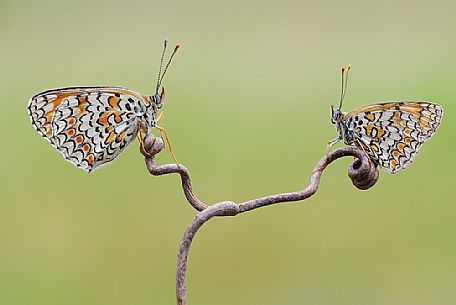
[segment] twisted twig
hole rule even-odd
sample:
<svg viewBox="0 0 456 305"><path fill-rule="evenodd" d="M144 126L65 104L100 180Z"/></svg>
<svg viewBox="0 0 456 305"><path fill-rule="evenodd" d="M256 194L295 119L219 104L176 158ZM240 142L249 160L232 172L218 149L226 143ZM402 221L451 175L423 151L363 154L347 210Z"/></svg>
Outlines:
<svg viewBox="0 0 456 305"><path fill-rule="evenodd" d="M141 147L141 152L145 157L146 166L149 171L152 175L158 176L166 174L174 173L178 173L181 177L182 185L183 190L188 202L198 211L202 211L208 207L208 206L199 200L193 193L191 181L189 173L187 169L182 165L172 164L162 165L157 167L155 163L154 156L162 150L164 146L163 139L154 137L154 135L150 134L144 140L144 147Z"/></svg>
<svg viewBox="0 0 456 305"><path fill-rule="evenodd" d="M145 151L140 150L146 157L146 166L150 173L154 175L160 175L172 173L180 173L184 193L189 203L199 212L187 228L181 241L178 256L178 260L176 274L176 289L177 305L183 305L187 304L186 297L186 274L188 253L194 236L202 225L215 216L234 216L238 214L275 203L297 201L306 199L311 196L317 191L322 173L327 166L335 160L345 156L353 156L358 159L349 166L348 174L351 179L353 184L358 188L364 190L373 186L378 179L378 174L377 165L371 161L369 157L362 150L352 147L347 147L335 150L327 154L318 162L313 171L308 186L301 191L271 195L239 203L228 201L220 202L209 206L200 201L193 193L192 186L188 170L183 165L171 164L155 166L154 156L163 149L163 142L160 138L156 138L152 135L148 135L145 139L144 146Z"/></svg>

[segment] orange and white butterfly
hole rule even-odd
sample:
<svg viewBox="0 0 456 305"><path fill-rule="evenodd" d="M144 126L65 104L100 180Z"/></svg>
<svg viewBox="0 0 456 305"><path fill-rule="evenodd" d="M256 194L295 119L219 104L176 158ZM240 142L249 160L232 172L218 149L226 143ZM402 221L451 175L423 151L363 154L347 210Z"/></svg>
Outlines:
<svg viewBox="0 0 456 305"><path fill-rule="evenodd" d="M112 161L133 141L140 132L139 140L142 146L142 132L149 133L154 126L166 135L166 131L158 125L157 110L163 106L165 94L163 86L159 94L160 86L167 69L180 45L176 46L162 74L162 66L167 44L165 39L164 47L160 62L160 66L155 94L151 96L146 96L127 88L107 86L103 87L72 87L45 91L32 97L27 108L32 124L39 134L44 138L62 154L64 158L76 166L90 172L102 165Z"/></svg>
<svg viewBox="0 0 456 305"><path fill-rule="evenodd" d="M404 168L413 161L423 144L433 135L440 124L444 112L440 105L429 102L406 101L381 103L368 106L364 106L347 113L341 111L342 103L346 93L349 67L342 69L342 91L337 111L331 105L331 122L337 126L338 137L328 143L330 147L341 140L348 145L354 145L365 151L380 167L393 174ZM346 79L344 88L344 71Z"/></svg>

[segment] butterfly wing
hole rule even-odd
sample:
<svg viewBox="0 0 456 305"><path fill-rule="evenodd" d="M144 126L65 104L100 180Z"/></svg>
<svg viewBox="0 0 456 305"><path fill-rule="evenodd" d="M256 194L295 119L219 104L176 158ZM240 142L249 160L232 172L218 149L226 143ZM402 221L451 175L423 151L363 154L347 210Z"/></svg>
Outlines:
<svg viewBox="0 0 456 305"><path fill-rule="evenodd" d="M440 124L443 114L443 110L441 106L430 102L389 102L359 108L346 114L344 118L348 128L354 132L355 138L355 145L363 149L386 170L392 173L404 168L413 161L422 145L433 135Z"/></svg>
<svg viewBox="0 0 456 305"><path fill-rule="evenodd" d="M138 119L145 112L146 98L138 93L128 89L119 87L85 87L83 88L71 88L52 90L41 93L32 97L28 106L28 111L35 129L62 154L65 158L76 166L89 172L100 166L113 160L134 140L138 130Z"/></svg>

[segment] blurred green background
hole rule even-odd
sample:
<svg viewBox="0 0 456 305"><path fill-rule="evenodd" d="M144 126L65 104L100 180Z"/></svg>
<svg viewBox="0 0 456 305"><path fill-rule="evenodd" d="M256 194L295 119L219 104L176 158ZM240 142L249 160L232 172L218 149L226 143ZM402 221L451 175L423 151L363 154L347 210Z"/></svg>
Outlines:
<svg viewBox="0 0 456 305"><path fill-rule="evenodd" d="M344 111L375 102L404 99L435 101L446 109L442 125L410 167L394 176L383 171L377 186L367 192L355 189L345 174L351 158L335 162L324 174L318 194L307 201L273 206L231 218L211 220L198 234L190 252L188 282L190 304L389 304L456 304L456 216L454 177L456 56L454 1L229 1L0 1L0 137L2 145L0 163L0 305L69 305L92 304L114 305L173 304L176 256L181 235L195 213L183 197L178 176L151 177L146 170L136 142L113 163L89 175L73 166L33 130L25 109L30 96L46 89L79 85L120 85L152 95L164 37L182 46L164 82L167 92L165 124L178 159L190 169L196 194L207 203L228 200L242 201L273 193L297 190L307 185L311 171L325 151L327 141L337 136L329 117L329 106L336 103L340 92L340 66L352 63L349 88ZM159 155L159 163L173 162L169 152Z"/></svg>

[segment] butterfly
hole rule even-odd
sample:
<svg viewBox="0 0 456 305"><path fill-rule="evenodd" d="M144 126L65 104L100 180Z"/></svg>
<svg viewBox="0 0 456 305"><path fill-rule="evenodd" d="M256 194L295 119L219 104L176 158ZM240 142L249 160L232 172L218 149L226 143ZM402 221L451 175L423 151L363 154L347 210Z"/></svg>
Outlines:
<svg viewBox="0 0 456 305"><path fill-rule="evenodd" d="M167 40L165 40L159 71L155 94L151 96L146 96L127 88L110 86L96 87L73 87L49 90L40 93L32 97L29 102L27 108L32 124L36 131L61 153L63 157L77 167L90 172L102 165L112 161L139 136L140 145L143 145L143 132L149 134L154 126L166 135L167 143L173 157L178 164L170 145L166 130L158 125L163 111L157 118L157 111L163 107L165 96L165 91L161 83L171 62L179 47L177 44L162 73L163 61L167 45Z"/></svg>
<svg viewBox="0 0 456 305"><path fill-rule="evenodd" d="M443 109L440 105L429 102L404 101L380 103L361 107L347 113L341 111L342 104L347 88L349 66L342 68L342 90L338 109L334 111L334 106L331 106L331 122L336 125L338 137L328 143L328 149L342 139L346 145L354 145L366 152L372 160L385 170L393 174L404 168L414 160L423 144L434 134L441 122L443 114ZM344 84L344 73L346 79Z"/></svg>

